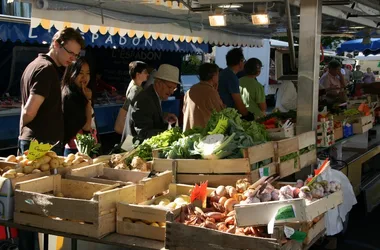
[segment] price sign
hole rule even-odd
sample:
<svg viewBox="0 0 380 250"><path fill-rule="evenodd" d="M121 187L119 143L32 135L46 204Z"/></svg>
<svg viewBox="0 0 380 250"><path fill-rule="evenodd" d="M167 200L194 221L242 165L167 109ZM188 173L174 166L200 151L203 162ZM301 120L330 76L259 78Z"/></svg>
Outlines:
<svg viewBox="0 0 380 250"><path fill-rule="evenodd" d="M298 231L290 227L284 226L284 233L287 239L288 238L294 240L301 243L304 241L307 236L307 233L300 231Z"/></svg>
<svg viewBox="0 0 380 250"><path fill-rule="evenodd" d="M262 167L264 168L259 168L260 177L268 177L269 175L269 171L270 173L269 168L270 167Z"/></svg>
<svg viewBox="0 0 380 250"><path fill-rule="evenodd" d="M295 212L292 205L288 205L283 207L278 210L276 215L275 218L276 221L280 220L284 220L288 219L295 218Z"/></svg>
<svg viewBox="0 0 380 250"><path fill-rule="evenodd" d="M50 151L54 145L53 146L49 144L40 143L39 144L37 140L32 140L28 150L27 159L30 160L35 160L40 158Z"/></svg>

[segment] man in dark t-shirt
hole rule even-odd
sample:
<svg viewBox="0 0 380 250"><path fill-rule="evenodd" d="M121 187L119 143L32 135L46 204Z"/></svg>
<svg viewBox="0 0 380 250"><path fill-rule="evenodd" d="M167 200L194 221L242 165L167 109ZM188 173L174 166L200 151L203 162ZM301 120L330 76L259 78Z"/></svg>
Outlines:
<svg viewBox="0 0 380 250"><path fill-rule="evenodd" d="M40 142L54 144L63 141L63 134L64 128L61 98L61 83L59 67L66 67L79 57L81 49L84 49L84 41L80 33L71 28L66 28L57 32L52 39L49 52L46 54L39 54L37 58L28 65L21 78L21 91L22 105L20 121L19 152L24 153L29 147L31 140L36 139ZM56 153L62 154L62 146L60 143L52 149L58 152Z"/></svg>

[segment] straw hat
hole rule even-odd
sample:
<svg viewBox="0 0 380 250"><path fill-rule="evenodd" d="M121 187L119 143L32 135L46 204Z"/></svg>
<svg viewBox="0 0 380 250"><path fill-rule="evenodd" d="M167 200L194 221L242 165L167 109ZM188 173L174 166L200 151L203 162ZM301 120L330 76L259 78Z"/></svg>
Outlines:
<svg viewBox="0 0 380 250"><path fill-rule="evenodd" d="M177 67L167 64L161 64L157 72L156 71L154 76L157 80L158 79L169 81L175 83L180 84L179 79L179 70Z"/></svg>

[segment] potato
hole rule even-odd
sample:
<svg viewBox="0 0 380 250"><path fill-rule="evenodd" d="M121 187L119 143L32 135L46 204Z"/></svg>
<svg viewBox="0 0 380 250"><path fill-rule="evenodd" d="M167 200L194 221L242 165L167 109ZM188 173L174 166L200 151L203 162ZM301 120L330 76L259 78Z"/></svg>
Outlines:
<svg viewBox="0 0 380 250"><path fill-rule="evenodd" d="M26 174L28 174L32 173L33 169L34 170L32 166L25 166L24 169L24 173Z"/></svg>
<svg viewBox="0 0 380 250"><path fill-rule="evenodd" d="M56 158L58 159L60 166L61 164L62 166L65 161L65 157L60 156Z"/></svg>
<svg viewBox="0 0 380 250"><path fill-rule="evenodd" d="M55 158L51 160L49 164L50 164L50 167L54 169L59 167L59 163L58 159Z"/></svg>
<svg viewBox="0 0 380 250"><path fill-rule="evenodd" d="M76 158L74 154L69 154L66 158L67 161L72 161Z"/></svg>
<svg viewBox="0 0 380 250"><path fill-rule="evenodd" d="M50 151L46 153L46 156L48 156L52 158L54 158L58 157L56 153L54 151Z"/></svg>
<svg viewBox="0 0 380 250"><path fill-rule="evenodd" d="M44 172L47 171L51 170L50 169L50 165L47 163L48 164L44 164L40 166L40 170Z"/></svg>
<svg viewBox="0 0 380 250"><path fill-rule="evenodd" d="M73 165L79 164L80 163L84 161L84 158L81 156L79 156L75 158L72 163L73 163Z"/></svg>
<svg viewBox="0 0 380 250"><path fill-rule="evenodd" d="M16 164L17 161L16 156L12 155L9 155L6 159L5 161L8 162L15 162Z"/></svg>
<svg viewBox="0 0 380 250"><path fill-rule="evenodd" d="M23 173L16 173L16 177L22 177L26 175Z"/></svg>
<svg viewBox="0 0 380 250"><path fill-rule="evenodd" d="M9 173L4 173L2 176L2 177L10 179L12 179L16 177L15 174Z"/></svg>
<svg viewBox="0 0 380 250"><path fill-rule="evenodd" d="M35 169L31 172L34 173L41 173L41 170L37 169Z"/></svg>
<svg viewBox="0 0 380 250"><path fill-rule="evenodd" d="M24 170L23 167L19 166L18 165L15 169L16 173L23 173Z"/></svg>
<svg viewBox="0 0 380 250"><path fill-rule="evenodd" d="M78 168L82 167L89 166L89 163L87 162L82 162L78 164L76 164L71 166L71 168Z"/></svg>
<svg viewBox="0 0 380 250"><path fill-rule="evenodd" d="M17 162L19 162L23 160L24 159L23 156L17 156L16 158Z"/></svg>
<svg viewBox="0 0 380 250"><path fill-rule="evenodd" d="M55 195L57 197L64 197L63 193L60 192Z"/></svg>
<svg viewBox="0 0 380 250"><path fill-rule="evenodd" d="M40 163L43 164L49 163L52 159L52 157L50 157L46 155L40 158Z"/></svg>
<svg viewBox="0 0 380 250"><path fill-rule="evenodd" d="M28 165L29 161L28 159L25 159L21 161L20 160L19 165L23 167Z"/></svg>
<svg viewBox="0 0 380 250"><path fill-rule="evenodd" d="M3 168L3 172L7 172L9 170L13 168L9 166L8 166Z"/></svg>
<svg viewBox="0 0 380 250"><path fill-rule="evenodd" d="M34 169L36 169L40 168L41 164L41 161L34 161L32 165Z"/></svg>
<svg viewBox="0 0 380 250"><path fill-rule="evenodd" d="M71 161L69 162L65 162L63 163L63 167L68 167L72 166L72 162Z"/></svg>
<svg viewBox="0 0 380 250"><path fill-rule="evenodd" d="M6 172L6 173L10 173L15 174L17 173L15 169L11 169L7 171Z"/></svg>

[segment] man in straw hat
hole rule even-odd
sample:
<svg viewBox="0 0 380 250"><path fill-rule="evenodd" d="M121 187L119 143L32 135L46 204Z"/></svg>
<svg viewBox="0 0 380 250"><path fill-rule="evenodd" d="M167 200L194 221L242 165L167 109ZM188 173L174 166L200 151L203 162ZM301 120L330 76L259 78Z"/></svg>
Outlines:
<svg viewBox="0 0 380 250"><path fill-rule="evenodd" d="M162 64L155 74L155 83L142 92L131 102L130 109L130 115L129 120L130 132L134 139L134 141L140 141L140 143L144 140L156 135L168 129L168 124L173 124L177 122L177 117L173 114L163 114L161 106L161 101L167 100L175 91L180 83L179 80L179 70L177 67L167 64Z"/></svg>

